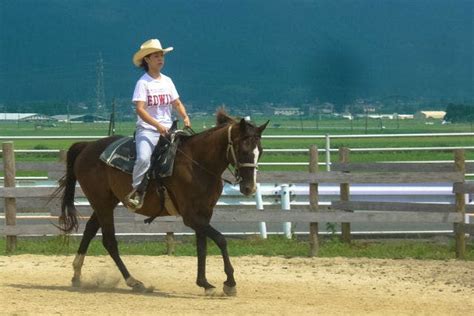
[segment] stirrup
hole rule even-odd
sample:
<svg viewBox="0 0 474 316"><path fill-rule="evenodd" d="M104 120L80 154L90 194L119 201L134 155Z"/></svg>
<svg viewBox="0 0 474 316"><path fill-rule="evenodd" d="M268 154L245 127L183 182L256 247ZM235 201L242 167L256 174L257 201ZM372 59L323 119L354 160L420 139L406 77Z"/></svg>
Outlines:
<svg viewBox="0 0 474 316"><path fill-rule="evenodd" d="M134 211L135 211L139 209L143 206L144 198L144 192L143 194L138 192L134 188L125 198L125 205L129 210Z"/></svg>

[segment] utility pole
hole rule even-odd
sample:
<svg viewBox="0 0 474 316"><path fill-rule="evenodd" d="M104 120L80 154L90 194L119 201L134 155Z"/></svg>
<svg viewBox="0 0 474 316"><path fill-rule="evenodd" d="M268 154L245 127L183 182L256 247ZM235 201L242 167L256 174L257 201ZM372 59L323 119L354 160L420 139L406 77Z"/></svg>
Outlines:
<svg viewBox="0 0 474 316"><path fill-rule="evenodd" d="M72 125L71 127L70 114L70 102L68 99L67 106L67 115L66 122L67 126L66 124L67 129L71 129Z"/></svg>
<svg viewBox="0 0 474 316"><path fill-rule="evenodd" d="M368 132L368 112L369 112L367 107L364 107L365 113L365 134L369 133Z"/></svg>
<svg viewBox="0 0 474 316"><path fill-rule="evenodd" d="M116 104L115 97L112 102L112 111L110 115L109 129L108 134L109 136L114 135L115 135L115 120Z"/></svg>
<svg viewBox="0 0 474 316"><path fill-rule="evenodd" d="M317 111L316 124L316 130L320 131L319 130L319 122L321 118L320 110L319 107Z"/></svg>
<svg viewBox="0 0 474 316"><path fill-rule="evenodd" d="M96 88L96 105L95 114L99 116L104 116L106 111L105 103L105 99L104 76L104 65L103 61L102 54L103 53L99 52L99 57L97 61L96 72L97 77ZM93 114L95 113L90 113Z"/></svg>

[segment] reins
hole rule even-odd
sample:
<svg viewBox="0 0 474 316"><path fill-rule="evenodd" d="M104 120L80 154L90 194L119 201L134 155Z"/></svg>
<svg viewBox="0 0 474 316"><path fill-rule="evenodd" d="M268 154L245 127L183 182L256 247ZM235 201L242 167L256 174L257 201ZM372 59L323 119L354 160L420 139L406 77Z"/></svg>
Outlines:
<svg viewBox="0 0 474 316"><path fill-rule="evenodd" d="M229 152L231 153L233 161L234 167L234 171L228 166L227 168L234 177L235 178L235 182L226 179L218 175L214 172L209 170L203 166L179 148L177 149L182 155L204 171L212 175L217 178L221 178L225 182L229 184L234 185L240 183L242 179L239 173L239 169L243 167L253 167L257 169L258 165L253 163L240 163L237 159L231 136L232 123L228 129L228 143L226 153L226 158L231 162L229 159ZM182 131L187 130L192 135L196 135L196 133L193 129L189 127L185 127ZM167 138L166 141L170 142Z"/></svg>

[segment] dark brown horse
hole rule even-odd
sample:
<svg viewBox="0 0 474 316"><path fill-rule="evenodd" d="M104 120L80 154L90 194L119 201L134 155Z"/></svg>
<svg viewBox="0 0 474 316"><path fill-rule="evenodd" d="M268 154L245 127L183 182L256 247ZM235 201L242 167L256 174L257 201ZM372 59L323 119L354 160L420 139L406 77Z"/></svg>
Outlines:
<svg viewBox="0 0 474 316"><path fill-rule="evenodd" d="M228 295L236 295L236 283L234 277L234 271L229 258L225 237L210 225L213 209L222 193L223 183L221 176L229 164L234 165L240 177L240 192L248 196L256 191L256 166L262 151L260 140L263 131L268 123L258 127L243 119L237 121L229 117L222 109L217 114L217 122L216 127L184 139L181 143L176 155L173 176L164 179L164 184L184 224L195 230L198 262L197 277L197 285L204 288L206 294L212 294L216 288L206 280L205 269L208 237L214 241L221 250L227 279L224 283L224 292ZM99 157L106 147L119 138L114 136L91 142L79 142L72 145L67 153L67 172L58 192L63 191L60 224L65 231L70 232L77 227L77 214L74 204L75 186L78 181L94 212L88 221L76 256L73 263L74 273L72 282L75 287L80 284L81 270L88 247L100 227L103 235L102 241L104 246L118 267L128 285L135 290L146 291L144 284L132 277L119 255L114 225L114 209L120 201L124 201L125 197L131 190L131 176L102 162ZM151 180L143 207L135 212L150 217L170 215L167 210L160 207L160 197L156 192L156 182Z"/></svg>

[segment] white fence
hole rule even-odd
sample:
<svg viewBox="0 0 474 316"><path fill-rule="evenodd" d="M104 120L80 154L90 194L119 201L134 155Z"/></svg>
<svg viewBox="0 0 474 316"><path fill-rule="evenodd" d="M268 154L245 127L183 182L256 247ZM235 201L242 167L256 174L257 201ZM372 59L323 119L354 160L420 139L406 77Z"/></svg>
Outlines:
<svg viewBox="0 0 474 316"><path fill-rule="evenodd" d="M351 234L351 224L364 223L428 223L452 225L456 243L456 252L458 257L463 258L465 253L465 233L474 233L474 226L467 223L465 215L474 213L474 208L466 198L466 194L474 194L474 184L465 181L465 171L474 171L474 164L465 164L464 150L455 150L453 162L446 164L428 165L373 163L349 163L349 148L339 148L339 162L332 164L334 171L322 172L317 169L318 154L316 146L311 147L308 172L267 172L259 174L259 180L264 183L279 184L280 188L273 188L279 192L280 201L269 203L261 210L264 201L255 201L251 204L240 202L240 196L235 196L239 202L225 207L225 203L217 206L212 221L234 225L242 223L251 223L263 225L263 222L272 223L284 223L284 234L290 236L292 228L289 223L302 223L308 227L311 253L317 253L319 224L331 222L341 223L341 234L344 241L350 242ZM5 225L0 232L7 236L7 247L14 249L17 235L34 234L50 234L58 231L51 225L39 222L57 217L60 203L58 199L45 206L51 215L47 218L37 218L35 225L17 225L17 213L23 206L19 203L28 203L27 208L32 208L36 212L41 200L48 199L55 187L15 187L15 170L45 170L52 178L64 173L64 159L60 162L15 163L12 143L4 143L3 167L6 177L5 186L0 188L0 197L5 199ZM376 198L358 202L353 194L358 184L383 186L392 185L406 186L412 184L431 186L441 183L448 183L451 188L447 203L416 203L398 200L386 202ZM174 232L182 232L184 226L181 220L173 217L157 219L155 225L145 226L128 220L130 214L122 208L117 211L125 221L121 223L117 222L117 230L126 233L149 233L166 232L167 236ZM305 199L304 203L293 203L289 212L291 191L286 183L305 184L309 189L309 201ZM329 206L322 202L323 184L337 184L339 188L338 200L332 201ZM90 206L78 205L80 212L90 214ZM368 196L374 195L375 189L370 186ZM83 193L77 192L77 197L83 197ZM407 193L401 192L403 196Z"/></svg>
<svg viewBox="0 0 474 316"><path fill-rule="evenodd" d="M338 148L331 148L331 139L351 139L384 138L413 138L424 137L428 138L472 136L474 140L474 133L413 133L409 134L340 134L332 135L328 134L324 135L263 135L262 139L280 139L284 140L293 139L324 139L325 143L324 147L318 150L325 153L325 161L318 164L325 165L327 171L331 171L331 152L337 152ZM435 147L385 147L351 148L351 152L363 152L406 151L443 151L461 149L468 151L474 151L474 146L437 146ZM105 137L103 136L0 136L0 141L31 140L93 140ZM270 153L307 153L309 148L291 148L285 149L265 148L265 152ZM308 166L308 161L294 162L288 162L282 161L280 162L259 162L263 166ZM60 149L16 149L14 153L59 153ZM422 160L424 161L404 161L407 163L445 163L449 161L434 160L430 161ZM474 173L467 173L466 176L474 176ZM474 162L474 160L468 160L465 162ZM391 161L395 163L398 161Z"/></svg>

